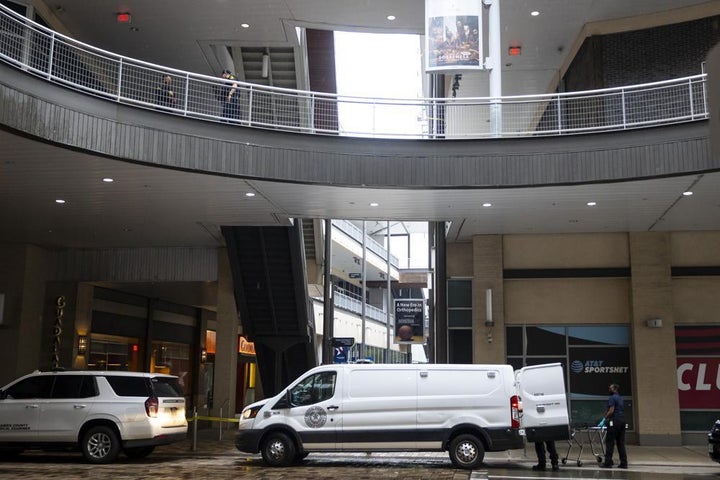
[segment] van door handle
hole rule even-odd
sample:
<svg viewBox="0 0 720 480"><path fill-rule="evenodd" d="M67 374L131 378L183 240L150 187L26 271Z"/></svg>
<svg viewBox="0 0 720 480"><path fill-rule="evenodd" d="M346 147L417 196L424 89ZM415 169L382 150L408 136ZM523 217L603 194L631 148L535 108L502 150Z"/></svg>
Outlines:
<svg viewBox="0 0 720 480"><path fill-rule="evenodd" d="M536 407L537 412L541 413L545 412L545 407L543 406L537 406L537 409Z"/></svg>
<svg viewBox="0 0 720 480"><path fill-rule="evenodd" d="M339 407L337 406L331 405L333 406L328 406L327 409L329 411L334 411L339 409Z"/></svg>
<svg viewBox="0 0 720 480"><path fill-rule="evenodd" d="M86 405L82 404L76 404L75 406L74 404L74 409L81 409L86 408Z"/></svg>
<svg viewBox="0 0 720 480"><path fill-rule="evenodd" d="M27 404L25 408L28 409L35 409L39 408L39 404Z"/></svg>

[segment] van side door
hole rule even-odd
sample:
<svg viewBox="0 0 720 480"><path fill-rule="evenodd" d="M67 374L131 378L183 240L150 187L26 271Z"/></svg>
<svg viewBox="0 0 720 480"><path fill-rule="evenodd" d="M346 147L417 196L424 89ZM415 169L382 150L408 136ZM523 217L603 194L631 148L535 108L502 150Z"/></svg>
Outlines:
<svg viewBox="0 0 720 480"><path fill-rule="evenodd" d="M525 430L528 442L552 440L566 440L570 438L569 419L563 369L561 363L548 364L524 367L516 372L516 388L522 402L521 428Z"/></svg>
<svg viewBox="0 0 720 480"><path fill-rule="evenodd" d="M417 447L417 426L416 422L417 402L417 368L411 365L396 367L392 365L373 366L359 365L346 371L344 400L342 405L343 425L341 436L342 450L349 451L411 450Z"/></svg>
<svg viewBox="0 0 720 480"><path fill-rule="evenodd" d="M337 433L341 426L341 391L338 379L338 372L333 370L318 372L307 376L288 390L288 398L291 407L287 410L286 422L299 436L302 442L304 450L325 451L338 449Z"/></svg>

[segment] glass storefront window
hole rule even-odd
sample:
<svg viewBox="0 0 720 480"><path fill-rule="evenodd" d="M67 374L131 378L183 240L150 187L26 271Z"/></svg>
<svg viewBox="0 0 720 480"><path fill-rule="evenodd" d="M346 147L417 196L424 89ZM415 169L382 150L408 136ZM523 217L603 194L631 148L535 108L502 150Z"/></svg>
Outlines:
<svg viewBox="0 0 720 480"><path fill-rule="evenodd" d="M554 327L550 326L534 327L528 326L526 329L526 351L527 355L566 355L566 336L564 327Z"/></svg>
<svg viewBox="0 0 720 480"><path fill-rule="evenodd" d="M632 387L629 343L630 335L629 326L619 325L600 325L596 326L520 326L506 327L506 342L507 362L517 369L529 365L558 362L562 364L565 370L571 421L576 426L585 427L597 424L605 411L609 395L608 386L612 383L620 384L622 394L625 400L628 428L633 429Z"/></svg>
<svg viewBox="0 0 720 480"><path fill-rule="evenodd" d="M190 359L190 345L166 342L153 342L150 371L154 373L162 373L174 375L178 377L178 382L187 396L192 394L192 365Z"/></svg>
<svg viewBox="0 0 720 480"><path fill-rule="evenodd" d="M119 337L108 335L92 334L90 338L87 362L88 369L95 370L124 371L141 371L141 350L139 346L139 341L137 338Z"/></svg>

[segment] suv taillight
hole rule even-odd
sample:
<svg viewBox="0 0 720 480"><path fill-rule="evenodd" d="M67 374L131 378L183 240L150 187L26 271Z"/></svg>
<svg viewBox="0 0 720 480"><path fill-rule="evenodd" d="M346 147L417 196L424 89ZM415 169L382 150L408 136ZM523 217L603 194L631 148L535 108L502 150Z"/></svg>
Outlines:
<svg viewBox="0 0 720 480"><path fill-rule="evenodd" d="M510 398L511 408L511 424L512 428L520 428L519 403L519 397L515 395Z"/></svg>
<svg viewBox="0 0 720 480"><path fill-rule="evenodd" d="M145 402L145 408L146 412L149 417L157 417L159 406L158 398L153 397L149 397Z"/></svg>

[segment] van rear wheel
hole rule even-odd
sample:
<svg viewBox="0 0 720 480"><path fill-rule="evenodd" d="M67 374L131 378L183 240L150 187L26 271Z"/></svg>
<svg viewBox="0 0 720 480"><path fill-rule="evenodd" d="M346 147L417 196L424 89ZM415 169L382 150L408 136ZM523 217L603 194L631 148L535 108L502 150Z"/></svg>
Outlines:
<svg viewBox="0 0 720 480"><path fill-rule="evenodd" d="M292 464L296 458L296 449L294 443L286 434L279 432L269 434L262 444L261 454L266 464L273 467L283 467Z"/></svg>
<svg viewBox="0 0 720 480"><path fill-rule="evenodd" d="M454 438L450 443L449 454L451 460L456 467L464 469L474 469L480 466L484 458L484 447L481 441L473 435L467 434L463 434Z"/></svg>

